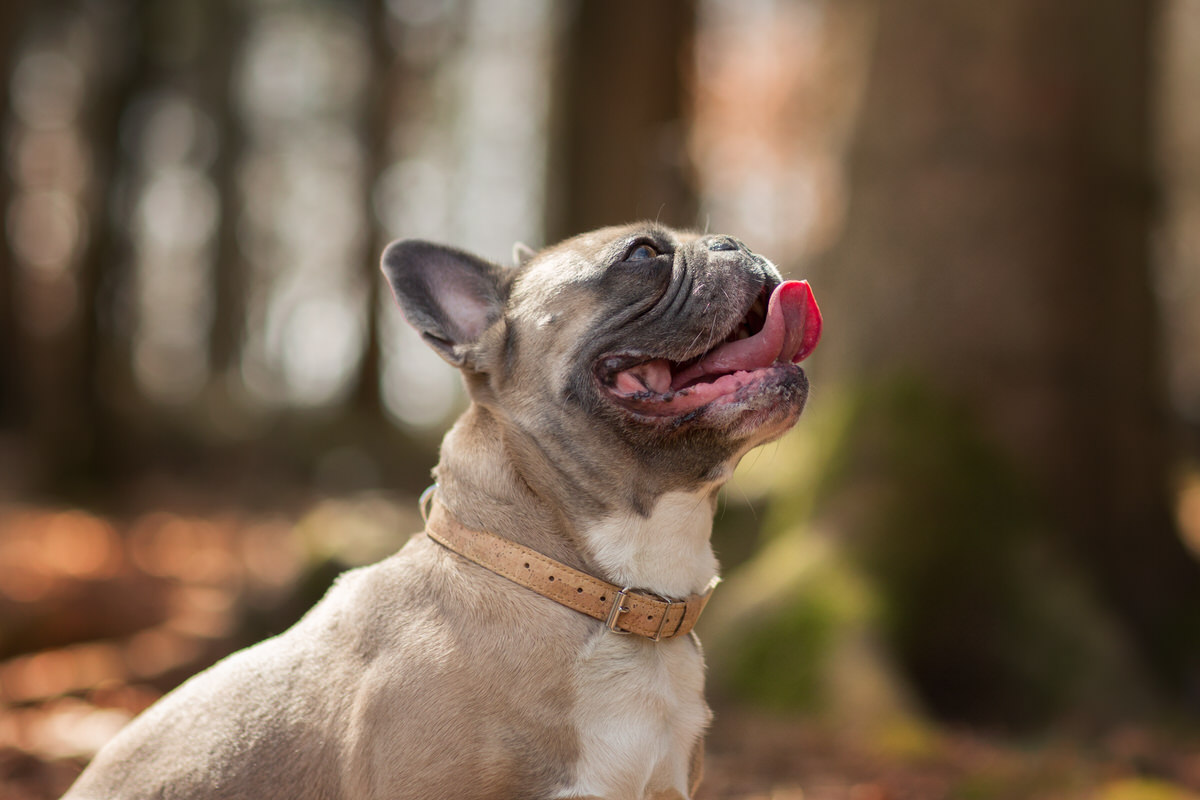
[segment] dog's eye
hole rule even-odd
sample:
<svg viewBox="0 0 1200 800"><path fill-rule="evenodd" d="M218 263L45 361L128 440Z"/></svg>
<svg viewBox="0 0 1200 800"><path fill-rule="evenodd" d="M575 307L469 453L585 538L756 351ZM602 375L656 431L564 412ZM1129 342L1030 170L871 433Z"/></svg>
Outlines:
<svg viewBox="0 0 1200 800"><path fill-rule="evenodd" d="M641 244L634 249L629 255L627 259L631 261L638 260L649 260L657 257L658 253L654 248L646 244Z"/></svg>

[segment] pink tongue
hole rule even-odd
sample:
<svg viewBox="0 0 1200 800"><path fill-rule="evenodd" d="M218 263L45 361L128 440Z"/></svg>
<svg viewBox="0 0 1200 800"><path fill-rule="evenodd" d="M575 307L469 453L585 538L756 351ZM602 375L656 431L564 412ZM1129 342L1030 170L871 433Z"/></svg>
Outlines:
<svg viewBox="0 0 1200 800"><path fill-rule="evenodd" d="M676 391L707 375L721 375L764 368L779 362L796 363L807 357L815 349L821 334L822 318L811 289L806 281L787 281L776 287L769 300L766 318L762 330L750 337L727 343L715 349L694 365L672 376L670 361L663 359L653 360L623 371L615 375L615 389L622 394L632 395L647 391L660 394Z"/></svg>
<svg viewBox="0 0 1200 800"><path fill-rule="evenodd" d="M672 388L678 389L705 375L747 371L767 367L777 362L797 363L809 355L817 345L821 334L822 318L811 289L806 281L787 281L776 287L771 296L763 329L753 336L723 345L714 350L698 363L679 373L671 381Z"/></svg>

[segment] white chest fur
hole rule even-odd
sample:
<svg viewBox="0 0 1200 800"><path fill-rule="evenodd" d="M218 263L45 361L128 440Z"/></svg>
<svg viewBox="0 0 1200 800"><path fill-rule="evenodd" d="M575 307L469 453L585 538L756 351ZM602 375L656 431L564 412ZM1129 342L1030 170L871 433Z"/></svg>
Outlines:
<svg viewBox="0 0 1200 800"><path fill-rule="evenodd" d="M711 716L703 698L704 668L698 645L691 637L655 643L636 636L620 636L605 632L591 639L576 666L574 715L580 748L574 782L560 797L641 798L675 792L686 799L693 752ZM616 583L677 598L704 590L719 568L710 544L712 517L711 493L706 490L694 493L674 492L661 496L648 517L632 513L605 517L582 532L596 564Z"/></svg>
<svg viewBox="0 0 1200 800"><path fill-rule="evenodd" d="M608 516L583 530L583 536L597 563L614 583L655 592L666 597L679 598L703 591L716 574L718 566L710 544L713 511L711 493L705 490L697 492L671 492L661 495L648 517L633 512Z"/></svg>
<svg viewBox="0 0 1200 800"><path fill-rule="evenodd" d="M689 773L693 752L711 716L703 699L704 668L698 645L689 637L655 644L643 638L603 632L591 639L576 668L574 713L580 748L573 784L558 796L636 799L674 791L682 798L688 797Z"/></svg>

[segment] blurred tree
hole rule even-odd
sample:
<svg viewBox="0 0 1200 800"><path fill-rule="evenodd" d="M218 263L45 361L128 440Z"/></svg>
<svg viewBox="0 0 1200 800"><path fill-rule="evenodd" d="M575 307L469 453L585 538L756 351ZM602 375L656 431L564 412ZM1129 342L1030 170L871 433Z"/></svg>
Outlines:
<svg viewBox="0 0 1200 800"><path fill-rule="evenodd" d="M1158 168L1163 184L1161 229L1157 232L1155 255L1158 262L1159 296L1162 305L1171 402L1178 422L1180 443L1193 463L1200 463L1200 280L1200 104L1194 100L1200 95L1200 4L1187 0L1164 0L1161 15L1159 44L1159 84L1157 126Z"/></svg>
<svg viewBox="0 0 1200 800"><path fill-rule="evenodd" d="M1150 43L1156 4L1135 0L966 4L945 0L880 3L873 69L851 167L851 210L824 299L832 325L822 364L835 371L859 410L841 453L841 492L874 499L873 513L859 510L843 528L864 567L881 585L891 634L907 670L930 703L947 714L1003 718L1054 713L1065 689L1098 668L1078 638L1082 617L1053 619L1053 597L1031 594L1029 576L1048 560L1062 583L1081 576L1080 591L1135 644L1140 659L1172 697L1200 701L1200 571L1173 529L1167 473L1170 453L1149 268L1152 187L1150 176ZM1045 708L1027 708L1039 696Z"/></svg>
<svg viewBox="0 0 1200 800"><path fill-rule="evenodd" d="M552 242L597 227L645 218L659 218L665 223L687 226L694 225L698 206L685 152L686 90L695 31L695 0L671 0L650 4L627 0L576 3L561 42L552 113L556 130L552 133L546 215L546 239Z"/></svg>
<svg viewBox="0 0 1200 800"><path fill-rule="evenodd" d="M360 127L364 153L363 186L362 195L365 251L363 259L367 291L366 314L366 339L358 370L354 392L354 406L358 412L381 419L382 409L380 380L382 356L379 319L382 282L377 262L387 242L375 205L377 179L391 163L390 136L395 124L394 113L395 94L400 83L395 77L401 63L389 39L389 26L396 23L391 21L384 0L366 0L363 24L370 64L362 102Z"/></svg>
<svg viewBox="0 0 1200 800"><path fill-rule="evenodd" d="M16 271L15 256L8 236L1 236L0 241L0 430L15 427L23 416L22 390L19 367L20 350L18 341L19 333L16 312ZM0 74L6 78L0 85L0 128L7 132L11 82L7 78L12 75L20 47L20 34L25 30L25 19L31 4L28 0L14 0L0 6ZM0 213L6 213L12 194L11 169L0 169Z"/></svg>
<svg viewBox="0 0 1200 800"><path fill-rule="evenodd" d="M725 590L741 606L718 614L719 631L738 641L718 646L717 671L760 698L752 683L795 687L791 697L776 689L763 699L812 707L824 705L865 628L881 630L901 672L929 708L946 717L1004 725L1034 725L1058 718L1106 720L1148 710L1155 696L1200 707L1200 570L1173 527L1168 470L1171 454L1150 273L1150 48L1155 6L1135 0L966 4L946 0L873 3L877 25L870 76L850 161L850 205L843 239L816 272L828 332L814 359L815 393L800 437L806 474L778 485L766 527L780 535Z"/></svg>
<svg viewBox="0 0 1200 800"><path fill-rule="evenodd" d="M220 203L220 214L214 251L212 278L213 313L208 346L210 372L213 377L210 387L216 390L224 413L229 413L229 393L234 382L239 382L245 321L248 266L239 241L239 230L243 209L238 178L245 140L236 94L236 74L247 25L245 4L229 0L216 0L205 7L208 17L199 58L201 63L194 76L201 84L198 94L216 123L218 145L212 172Z"/></svg>
<svg viewBox="0 0 1200 800"><path fill-rule="evenodd" d="M0 201L5 209L35 191L41 204L22 218L21 237L4 237L0 256L0 426L20 431L24 446L3 453L29 488L55 493L108 488L142 469L163 470L167 464L198 472L225 459L241 461L252 452L304 475L330 451L362 444L390 453L398 472L420 474L404 454L414 444L386 421L379 403L378 260L384 237L375 210L375 180L392 162L404 73L398 51L403 17L381 0L367 0L322 11L302 2L259 8L229 0L153 3L143 0L8 2L0 12L0 58L6 63L4 98L20 83L26 102L62 115L46 122L6 102L10 165L0 178ZM342 203L347 239L363 242L362 274L346 281L340 302L364 286L368 294L363 347L345 359L358 361L357 386L317 410L290 396L277 369L287 344L272 339L267 353L247 353L247 332L281 324L273 302L304 283L290 267L278 282L270 261L292 243L291 217L308 200L288 182L307 188L330 178L287 153L267 160L251 149L263 119L246 105L266 74L254 68L288 49L311 56L307 69L279 78L267 114L291 113L298 134L291 143L362 168L340 185L362 184L361 205ZM51 264L36 262L13 243L19 239L65 255ZM363 154L338 150L337 130L358 128ZM435 59L413 83L432 85L447 59ZM360 43L370 55L362 62L332 55L341 46L357 53ZM350 87L335 103L327 102L330 86ZM275 214L276 193L287 193L290 204ZM321 431L310 439L296 435L296 429Z"/></svg>
<svg viewBox="0 0 1200 800"><path fill-rule="evenodd" d="M43 391L37 402L43 436L39 449L50 461L50 473L60 485L111 473L115 461L128 452L130 444L114 417L116 406L128 402L132 388L128 343L122 328L132 255L129 233L130 211L125 187L125 151L121 146L123 117L139 91L144 87L149 66L146 42L149 35L146 0L128 0L72 9L94 37L93 62L80 66L90 73L80 126L89 148L90 174L84 202L89 228L77 273L78 312L71 326L43 357L55 358L59 396Z"/></svg>

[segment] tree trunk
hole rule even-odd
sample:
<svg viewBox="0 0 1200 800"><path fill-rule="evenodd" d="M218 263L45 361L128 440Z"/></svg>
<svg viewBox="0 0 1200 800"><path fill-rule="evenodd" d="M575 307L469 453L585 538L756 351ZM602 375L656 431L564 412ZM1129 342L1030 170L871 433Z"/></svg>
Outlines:
<svg viewBox="0 0 1200 800"><path fill-rule="evenodd" d="M694 183L685 153L684 126L695 19L695 0L667 0L655 3L617 0L574 4L574 13L562 42L554 109L555 125L547 194L546 233L549 242L598 227L647 218L682 226L694 225L697 212Z"/></svg>
<svg viewBox="0 0 1200 800"><path fill-rule="evenodd" d="M389 138L393 123L394 93L399 83L394 78L399 65L395 52L388 39L389 16L384 0L369 0L366 4L364 20L364 35L367 40L371 66L361 102L360 129L363 144L362 219L365 230L366 251L363 262L366 297L366 337L360 362L352 401L353 411L375 420L382 420L382 405L380 384L382 355L379 314L381 277L378 267L379 257L387 243L375 206L376 181L390 163Z"/></svg>
<svg viewBox="0 0 1200 800"><path fill-rule="evenodd" d="M238 229L242 208L238 171L244 147L244 136L236 93L234 73L246 29L245 9L236 0L217 0L211 4L200 74L201 96L217 124L219 144L212 172L220 203L220 219L216 237L212 276L213 316L208 344L210 372L219 403L228 406L230 388L235 381L239 382L245 318L247 264L238 241Z"/></svg>
<svg viewBox="0 0 1200 800"><path fill-rule="evenodd" d="M127 164L121 148L122 118L143 85L147 69L145 0L94 9L96 34L100 42L93 67L98 75L90 102L85 105L82 126L91 151L92 176L85 203L90 233L78 269L80 312L77 328L78 355L65 366L73 408L60 417L70 429L58 450L60 474L70 480L110 480L129 452L130 438L122 425L136 416L130 348L126 330L132 263L129 202L122 191L122 174Z"/></svg>
<svg viewBox="0 0 1200 800"><path fill-rule="evenodd" d="M15 258L8 236L0 237L0 430L20 426L24 416L23 388L20 373L21 345L16 309L17 275ZM29 0L13 1L0 5L0 75L5 76L0 88L0 133L7 134L9 122L9 90L29 7ZM0 219L7 215L13 187L11 169L5 168L0 175Z"/></svg>
<svg viewBox="0 0 1200 800"><path fill-rule="evenodd" d="M955 421L973 430L969 452L988 452L1016 481L988 489L953 473L970 467L950 460L928 477L975 493L937 492L944 505L972 504L974 529L939 528L948 539L923 541L925 555L904 553L904 540L882 546L904 560L930 558L924 567L904 567L940 585L922 588L926 601L907 608L922 618L898 623L898 647L920 686L950 713L961 712L967 687L993 667L963 611L1009 591L963 578L966 573L1012 583L998 561L985 570L973 560L994 558L994 543L978 541L1019 503L1030 511L1009 528L1038 528L1026 544L1055 552L1084 576L1084 591L1115 619L1163 688L1200 701L1200 571L1172 527L1167 476L1170 454L1149 269L1150 204L1150 43L1153 3L1129 0L973 4L942 0L881 3L875 59L852 165L849 224L830 269L832 290L823 295L830 332L821 361L848 387L906 374L904 400L876 406L866 422L895 444L893 474L860 470L899 492L910 493L914 465L947 447L929 402L964 411ZM898 589L896 567L877 555L864 556L873 572ZM903 537L912 517L877 535ZM881 542L872 535L863 541L864 554ZM941 509L925 509L936 527ZM923 442L915 430L944 440ZM1014 571L1029 567L1016 557Z"/></svg>

